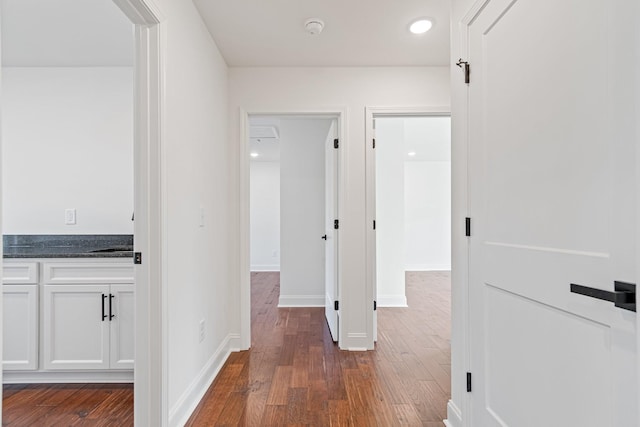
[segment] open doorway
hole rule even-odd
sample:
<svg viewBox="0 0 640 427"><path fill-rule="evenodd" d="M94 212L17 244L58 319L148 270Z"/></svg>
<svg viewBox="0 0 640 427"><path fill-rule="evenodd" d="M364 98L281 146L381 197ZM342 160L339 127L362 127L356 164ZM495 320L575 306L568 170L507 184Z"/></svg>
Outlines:
<svg viewBox="0 0 640 427"><path fill-rule="evenodd" d="M49 404L47 411L30 409L29 405L46 403L53 395L90 396L95 394L93 384L111 383L110 389L119 395L132 397L113 402L125 409L132 422L135 339L135 286L133 261L134 161L134 25L112 1L32 3L3 0L2 5L2 157L3 186L2 197L4 262L3 275L3 384L7 392L3 404L12 411L5 413L5 421L28 424L66 423L61 409ZM23 391L39 393L37 399L21 399Z"/></svg>
<svg viewBox="0 0 640 427"><path fill-rule="evenodd" d="M338 182L339 120L338 115L250 115L248 119L248 137L250 212L250 268L252 285L260 283L266 275L279 282L278 306L283 308L300 307L325 307L326 319L334 342L339 340L339 311L335 303L338 299L338 233L339 227L337 211Z"/></svg>
<svg viewBox="0 0 640 427"><path fill-rule="evenodd" d="M438 271L451 271L451 195L450 116L426 116L421 117L380 117L375 119L376 139L375 161L376 165L376 277L378 305L384 307L407 306L405 287L406 274L410 272L419 273Z"/></svg>
<svg viewBox="0 0 640 427"><path fill-rule="evenodd" d="M69 40L84 45L89 38L104 35L97 29L105 20L105 13L114 17L128 27L125 52L132 53L135 45L135 58L130 59L132 70L130 74L133 90L128 93L129 110L133 118L133 146L130 161L133 165L133 173L128 185L134 188L133 192L135 216L134 230L136 251L145 254L145 265L135 267L134 275L126 274L128 283L135 284L135 303L131 297L127 305L134 311L129 319L136 318L134 330L133 321L129 323L127 340L135 346L135 362L129 359L127 366L120 371L128 371L130 379L135 364L135 414L127 414L139 425L161 425L168 416L163 397L166 393L164 360L165 350L162 346L164 331L161 319L161 302L165 300L164 273L159 262L165 252L163 227L164 209L161 196L160 164L161 114L161 91L162 71L159 52L163 49L159 31L159 9L145 0L101 0L90 2L64 2L66 6L77 7L59 20L67 23L66 34L75 31L86 32ZM16 21L7 18L8 6L20 8L28 20L29 26L16 28L35 46L44 47L47 59L52 54L78 54L77 49L62 49L46 28L59 23L54 17L67 12L58 8L58 3L26 2L4 0L2 6L2 29L6 28L8 23L16 25ZM38 39L36 32L29 31L35 25L47 34ZM27 269L27 277L31 280L38 275L39 270ZM81 218L70 214L63 220L77 223ZM102 53L102 49L95 49L89 59L94 60ZM42 20L32 19L37 9L45 16ZM152 294L149 287L151 277L158 282ZM79 11L94 8L93 12L83 17ZM52 50L46 47L51 38L55 46ZM24 59L25 51L18 51L18 58ZM127 211L127 221L131 221L132 213ZM114 303L111 315L119 310ZM106 48L110 54L123 54ZM6 123L4 121L2 134L4 140ZM32 177L31 168L27 168L28 177ZM6 53L3 39L3 62ZM96 12L95 7L108 12ZM84 37L88 31L92 37ZM34 156L43 154L35 151ZM76 180L84 179L80 175ZM112 37L107 36L104 42Z"/></svg>

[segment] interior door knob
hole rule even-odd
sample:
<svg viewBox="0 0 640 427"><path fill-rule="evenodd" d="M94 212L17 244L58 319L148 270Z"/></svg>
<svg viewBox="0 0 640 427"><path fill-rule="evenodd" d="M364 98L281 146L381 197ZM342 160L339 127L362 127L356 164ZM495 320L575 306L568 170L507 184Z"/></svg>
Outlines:
<svg viewBox="0 0 640 427"><path fill-rule="evenodd" d="M636 312L636 285L631 283L615 281L614 284L614 292L575 284L570 284L570 292L579 294L602 300L613 302L616 307Z"/></svg>

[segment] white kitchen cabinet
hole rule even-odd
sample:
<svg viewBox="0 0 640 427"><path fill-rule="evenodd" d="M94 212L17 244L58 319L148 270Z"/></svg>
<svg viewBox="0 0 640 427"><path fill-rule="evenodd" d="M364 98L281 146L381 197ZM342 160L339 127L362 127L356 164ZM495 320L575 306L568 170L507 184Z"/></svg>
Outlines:
<svg viewBox="0 0 640 427"><path fill-rule="evenodd" d="M73 284L71 285L44 285L43 319L44 323L44 361L43 368L47 370L89 370L132 369L134 348L133 331L134 306L132 285Z"/></svg>
<svg viewBox="0 0 640 427"><path fill-rule="evenodd" d="M15 371L34 370L38 369L38 284L8 284L3 286L3 353L2 366L4 370Z"/></svg>
<svg viewBox="0 0 640 427"><path fill-rule="evenodd" d="M109 285L101 285L91 284L85 285L45 285L43 299L44 351L44 370L60 370L109 369L109 318L103 318L103 313L107 312Z"/></svg>
<svg viewBox="0 0 640 427"><path fill-rule="evenodd" d="M111 285L112 305L112 317L110 325L110 369L134 369L135 338L134 319L135 302L133 285Z"/></svg>

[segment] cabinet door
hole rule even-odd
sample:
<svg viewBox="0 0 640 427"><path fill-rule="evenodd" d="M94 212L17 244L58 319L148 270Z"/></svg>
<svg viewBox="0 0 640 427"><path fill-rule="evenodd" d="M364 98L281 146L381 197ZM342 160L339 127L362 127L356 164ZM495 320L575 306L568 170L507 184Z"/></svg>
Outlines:
<svg viewBox="0 0 640 427"><path fill-rule="evenodd" d="M38 285L3 285L3 370L35 370L39 367L37 363L38 323L38 301L37 297Z"/></svg>
<svg viewBox="0 0 640 427"><path fill-rule="evenodd" d="M108 316L109 290L109 285L79 285L44 285L43 323L44 327L44 369L51 370L73 370L109 369L109 320Z"/></svg>
<svg viewBox="0 0 640 427"><path fill-rule="evenodd" d="M134 352L135 348L134 329L134 310L135 306L134 291L134 285L112 285L110 295L110 306L112 318L110 324L110 367L113 369L133 369L134 365Z"/></svg>

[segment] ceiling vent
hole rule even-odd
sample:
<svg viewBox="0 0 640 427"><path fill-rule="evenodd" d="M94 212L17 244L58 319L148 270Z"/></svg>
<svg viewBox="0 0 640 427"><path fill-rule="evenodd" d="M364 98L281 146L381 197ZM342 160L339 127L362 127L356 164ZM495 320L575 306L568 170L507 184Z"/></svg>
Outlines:
<svg viewBox="0 0 640 427"><path fill-rule="evenodd" d="M274 126L250 126L250 139L271 140L275 140L279 139L278 129Z"/></svg>

